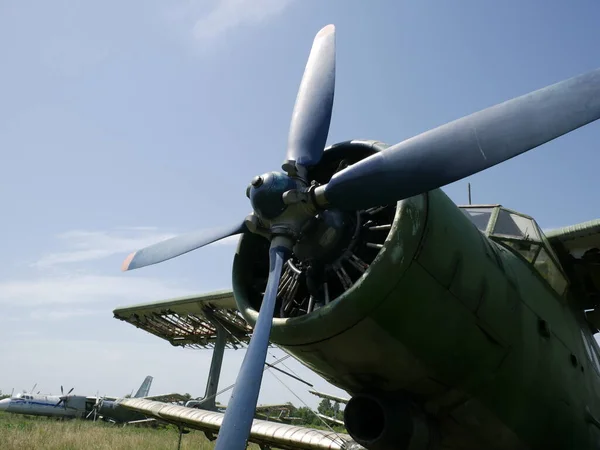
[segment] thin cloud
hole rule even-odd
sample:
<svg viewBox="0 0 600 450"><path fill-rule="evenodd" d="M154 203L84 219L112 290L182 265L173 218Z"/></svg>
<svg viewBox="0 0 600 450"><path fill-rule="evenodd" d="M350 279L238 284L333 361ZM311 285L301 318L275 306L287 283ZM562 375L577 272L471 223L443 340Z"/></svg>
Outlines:
<svg viewBox="0 0 600 450"><path fill-rule="evenodd" d="M174 25L176 29L185 28L190 33L196 41L202 44L211 43L204 48L213 48L215 39L236 29L243 26L258 26L280 15L292 4L295 0L215 0L211 1L201 0L193 0L169 9L166 16Z"/></svg>
<svg viewBox="0 0 600 450"><path fill-rule="evenodd" d="M176 297L193 294L194 290L180 287L178 283L143 277L111 276L74 274L70 276L30 278L0 282L0 304L23 307L24 306L63 304L129 304Z"/></svg>
<svg viewBox="0 0 600 450"><path fill-rule="evenodd" d="M30 265L33 267L47 268L63 264L78 263L102 259L119 254L126 254L174 237L177 233L162 232L153 227L120 227L110 231L96 231L74 230L63 233L57 236L58 240L67 249L44 255ZM235 235L216 242L211 245L236 245L240 236Z"/></svg>
<svg viewBox="0 0 600 450"><path fill-rule="evenodd" d="M292 0L219 0L211 11L204 17L197 20L194 26L193 33L194 37L199 40L211 40L220 35L242 25L258 25L282 13L292 2Z"/></svg>
<svg viewBox="0 0 600 450"><path fill-rule="evenodd" d="M56 321L80 317L84 317L102 314L106 314L106 310L84 309L79 309L57 310L54 309L50 310L39 309L41 310L34 310L30 312L29 317L33 320L48 321L46 320Z"/></svg>
<svg viewBox="0 0 600 450"><path fill-rule="evenodd" d="M48 267L60 264L81 262L102 259L117 254L125 254L175 236L173 233L160 232L151 227L142 227L126 228L122 227L112 231L93 231L75 230L64 233L58 236L59 241L66 246L67 250L45 255L31 265L35 267Z"/></svg>
<svg viewBox="0 0 600 450"><path fill-rule="evenodd" d="M51 72L57 75L67 77L77 77L105 62L110 53L108 48L102 39L94 41L62 37L64 38L53 38L43 42L41 49L41 61Z"/></svg>

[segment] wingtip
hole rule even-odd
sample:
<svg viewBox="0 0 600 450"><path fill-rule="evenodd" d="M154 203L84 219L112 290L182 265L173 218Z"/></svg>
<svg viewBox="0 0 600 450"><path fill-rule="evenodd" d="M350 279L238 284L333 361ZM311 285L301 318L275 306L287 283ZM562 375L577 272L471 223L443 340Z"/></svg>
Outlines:
<svg viewBox="0 0 600 450"><path fill-rule="evenodd" d="M124 272L129 270L130 266L131 263L136 254L136 252L132 252L134 253L129 254L122 264L121 269Z"/></svg>

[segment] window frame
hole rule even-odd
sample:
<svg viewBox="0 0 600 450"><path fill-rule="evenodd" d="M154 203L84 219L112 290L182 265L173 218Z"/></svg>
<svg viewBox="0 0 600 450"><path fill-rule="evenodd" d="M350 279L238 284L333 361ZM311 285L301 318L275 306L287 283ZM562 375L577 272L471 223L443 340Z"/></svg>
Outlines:
<svg viewBox="0 0 600 450"><path fill-rule="evenodd" d="M459 205L467 219L483 234L490 239L506 248L527 263L535 274L541 278L544 282L554 293L563 298L567 292L570 284L569 279L566 275L553 249L550 245L547 239L535 220L530 216L504 207L499 205ZM516 216L530 221L534 232L537 236L531 237L527 235L520 236L494 233L501 212L509 215L509 217ZM555 288L555 283L541 273L535 264L542 251L543 248L553 269L562 279L560 285L564 286L562 292ZM487 225L485 232L480 229L471 218L467 211L473 211L478 209L492 210ZM529 242L537 247L531 257L531 261L518 250L509 243L522 243ZM520 229L519 224L513 219L516 226Z"/></svg>

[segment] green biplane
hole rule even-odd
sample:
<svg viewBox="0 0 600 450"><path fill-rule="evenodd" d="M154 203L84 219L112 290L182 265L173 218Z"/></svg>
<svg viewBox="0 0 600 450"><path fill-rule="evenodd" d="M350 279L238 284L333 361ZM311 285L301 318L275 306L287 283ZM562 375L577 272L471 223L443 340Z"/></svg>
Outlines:
<svg viewBox="0 0 600 450"><path fill-rule="evenodd" d="M600 118L600 70L593 71L475 113L392 146L375 141L353 140L325 147L331 115L335 78L335 29L330 24L316 36L295 103L283 171L254 177L247 191L254 213L233 226L210 232L198 232L164 241L130 255L123 264L126 271L167 260L231 235L241 234L233 265L233 291L115 310L115 316L160 335L157 329L169 330L173 344L183 333L190 339L201 330L191 319L194 308L212 319L232 340L249 338L247 352L226 414L131 399L123 401L124 406L191 427L218 432L217 450L241 450L248 440L279 448L456 449L600 449L600 352L593 336L600 326L597 308L600 291L600 220L546 232L530 216L496 205L455 205L439 188L505 161ZM275 344L351 396L343 414L348 436L280 424L267 425L253 418L269 342Z"/></svg>

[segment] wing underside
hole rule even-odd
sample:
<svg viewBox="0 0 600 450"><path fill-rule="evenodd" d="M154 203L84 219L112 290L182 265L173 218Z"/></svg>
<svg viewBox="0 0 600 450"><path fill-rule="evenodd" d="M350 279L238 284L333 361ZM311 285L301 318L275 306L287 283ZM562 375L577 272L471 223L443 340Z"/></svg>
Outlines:
<svg viewBox="0 0 600 450"><path fill-rule="evenodd" d="M257 444L285 450L357 450L365 448L358 444L348 435L325 430L321 430L255 419L252 425L249 441ZM212 434L216 436L221 426L224 414L215 412L175 405L144 399L120 399L119 404L126 408L160 420L181 426L203 431L208 435Z"/></svg>
<svg viewBox="0 0 600 450"><path fill-rule="evenodd" d="M573 291L577 293L582 302L582 309L596 309L600 304L600 219L582 223L549 231L545 233L560 259L565 270L569 275L569 280Z"/></svg>
<svg viewBox="0 0 600 450"><path fill-rule="evenodd" d="M241 316L238 310L231 290L226 290L154 302L117 308L113 312L115 318L122 320L170 342L174 346L178 346L186 348L213 348L216 338L216 325L222 327L227 334L227 347L236 348L244 345L249 339L251 328Z"/></svg>

